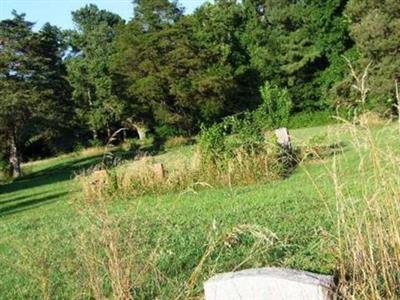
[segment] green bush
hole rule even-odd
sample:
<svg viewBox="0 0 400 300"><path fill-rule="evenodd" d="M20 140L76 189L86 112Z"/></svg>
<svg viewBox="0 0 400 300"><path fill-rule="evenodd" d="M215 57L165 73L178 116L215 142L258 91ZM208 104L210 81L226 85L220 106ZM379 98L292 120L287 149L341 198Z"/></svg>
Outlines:
<svg viewBox="0 0 400 300"><path fill-rule="evenodd" d="M297 160L294 151L289 153L277 145L275 136L268 136L263 132L263 128L256 119L254 112L246 112L246 113L225 118L221 123L215 124L209 128L203 128L199 140L200 157L203 168L208 168L206 173L214 173L216 178L221 178L221 174L229 174L229 184L248 184L263 181L268 181L288 176L297 164Z"/></svg>
<svg viewBox="0 0 400 300"><path fill-rule="evenodd" d="M273 126L273 128L277 128L287 126L289 119L290 112L292 107L292 101L288 92L287 89L282 89L275 85L270 84L269 82L265 82L265 83L260 89L261 96L263 101L259 108L254 112L255 119L259 122L267 122L265 127Z"/></svg>
<svg viewBox="0 0 400 300"><path fill-rule="evenodd" d="M99 147L103 145L102 141L101 141L98 139L92 139L90 140L89 141L89 145L92 147Z"/></svg>
<svg viewBox="0 0 400 300"><path fill-rule="evenodd" d="M240 148L247 152L257 150L264 142L264 136L261 128L254 119L254 114L246 112L242 114L227 117L222 120L222 122L215 124L208 128L202 128L199 141L199 145L204 159L210 160L215 162L230 158L235 155L235 151Z"/></svg>

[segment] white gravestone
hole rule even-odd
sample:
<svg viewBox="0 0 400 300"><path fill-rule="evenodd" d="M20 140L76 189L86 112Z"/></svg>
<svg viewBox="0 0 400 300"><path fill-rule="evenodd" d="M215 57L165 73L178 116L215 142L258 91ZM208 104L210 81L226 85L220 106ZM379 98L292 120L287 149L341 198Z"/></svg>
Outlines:
<svg viewBox="0 0 400 300"><path fill-rule="evenodd" d="M291 151L292 149L291 139L290 136L289 132L287 128L280 128L275 130L275 134L277 138L277 143L283 148L288 151Z"/></svg>
<svg viewBox="0 0 400 300"><path fill-rule="evenodd" d="M331 300L336 299L335 286L332 276L321 275L312 273L280 268L262 268L260 269L253 269L217 275L208 280L204 285L205 295L205 300Z"/></svg>

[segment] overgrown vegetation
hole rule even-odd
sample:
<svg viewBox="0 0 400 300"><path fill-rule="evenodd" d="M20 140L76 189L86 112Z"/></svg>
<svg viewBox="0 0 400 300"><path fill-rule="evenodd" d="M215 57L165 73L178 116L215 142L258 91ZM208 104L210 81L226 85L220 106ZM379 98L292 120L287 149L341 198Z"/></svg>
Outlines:
<svg viewBox="0 0 400 300"><path fill-rule="evenodd" d="M183 179L178 189L163 189L170 178L148 180L154 185L146 192L146 184L137 183L137 193L133 193L133 181L142 169L141 164L146 164L152 172L153 163L164 163L168 171L181 170L181 177L188 173L180 165L190 166L194 147L178 148L162 155L128 163L109 171L111 175L93 175L79 178L89 190L82 194L75 189L70 191L74 199L69 205L64 201L55 202L50 206L37 206L49 201L46 196L69 190L73 185L72 181L52 182L54 178L71 178L63 176L65 167L72 162L75 171L88 166L84 161L92 163L102 162L104 149L31 164L31 175L21 182L17 181L1 187L2 236L0 240L1 266L0 270L1 294L8 298L19 299L35 296L42 298L57 296L78 299L86 297L118 297L122 294L134 298L164 298L195 299L202 294L202 282L214 273L267 265L282 266L338 275L341 294L347 298L384 299L397 296L396 253L398 247L396 200L398 129L396 125L372 128L355 125L336 125L331 128L313 128L292 131L293 138L297 146L302 148L307 157L290 177L284 180L239 187L235 183L216 186L192 185ZM127 181L126 187L111 186L112 193L102 189L102 180L111 180L122 185L123 175ZM120 168L131 168L120 171L121 177L114 176ZM66 199L64 194L58 199Z"/></svg>
<svg viewBox="0 0 400 300"><path fill-rule="evenodd" d="M201 5L193 14L185 15L177 2L165 0L134 0L134 19L126 23L117 15L90 4L72 13L76 30L64 31L47 24L36 33L24 14L13 13L13 18L0 21L0 229L0 298L11 299L199 299L202 295L202 282L216 273L263 266L280 266L331 274L337 279L339 299L398 299L400 295L400 273L399 138L399 124L390 122L400 111L398 37L400 2L388 0L269 1L259 0L219 0ZM274 130L283 126L290 128L294 147L278 144ZM21 163L73 150L77 151L46 160Z"/></svg>
<svg viewBox="0 0 400 300"><path fill-rule="evenodd" d="M297 127L309 126L308 118L297 117L308 115L320 125L329 119L319 117L322 111L335 111L338 107L341 115L352 115L355 101L360 94L351 87L354 80L349 74L347 59L353 66L354 74L362 74L369 64L368 76L365 81L369 88L364 100L365 109L377 111L385 115L397 115L399 96L397 92L399 67L396 50L399 44L397 33L399 4L395 1L358 0L300 1L281 0L272 2L261 0L231 1L220 0L202 5L190 15L185 15L182 7L177 2L165 0L134 0L133 20L126 22L117 15L90 4L71 13L76 29L64 31L47 24L37 32L32 31L33 23L26 20L25 15L14 12L14 17L0 22L0 38L2 42L0 84L2 88L0 123L1 154L12 167L13 174L18 177L20 162L70 151L74 148L105 144L112 134L120 128L128 129L114 143L122 143L125 138L145 139L151 134L157 144L174 136L192 136L198 134L202 124L208 127L227 116L253 110L261 104L265 105L265 126L271 128L286 124L293 124ZM275 96L268 100L269 93Z"/></svg>

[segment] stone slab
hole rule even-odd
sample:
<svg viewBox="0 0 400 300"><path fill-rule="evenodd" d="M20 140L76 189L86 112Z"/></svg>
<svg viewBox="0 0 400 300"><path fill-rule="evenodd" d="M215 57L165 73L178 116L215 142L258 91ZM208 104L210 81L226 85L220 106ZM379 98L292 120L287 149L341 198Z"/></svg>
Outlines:
<svg viewBox="0 0 400 300"><path fill-rule="evenodd" d="M278 268L262 268L258 269L253 269L217 275L208 280L204 285L206 300L331 300L336 299L335 292L335 285L332 277L328 276L288 269Z"/></svg>

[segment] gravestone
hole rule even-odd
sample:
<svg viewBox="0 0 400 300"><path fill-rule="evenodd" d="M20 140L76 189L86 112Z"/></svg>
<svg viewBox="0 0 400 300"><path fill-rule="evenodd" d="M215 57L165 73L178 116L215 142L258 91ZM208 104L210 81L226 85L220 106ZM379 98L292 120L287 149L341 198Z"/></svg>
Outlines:
<svg viewBox="0 0 400 300"><path fill-rule="evenodd" d="M292 150L292 147L291 140L289 132L287 128L280 128L275 130L275 134L277 138L277 143L285 150L289 152L293 151Z"/></svg>
<svg viewBox="0 0 400 300"><path fill-rule="evenodd" d="M204 284L205 296L205 300L332 300L336 299L335 286L332 276L321 275L312 273L280 268L261 268L259 269L251 269L238 272L226 273L214 276Z"/></svg>
<svg viewBox="0 0 400 300"><path fill-rule="evenodd" d="M162 163L157 163L153 165L153 170L156 178L160 180L164 179L165 175L165 171L164 167Z"/></svg>
<svg viewBox="0 0 400 300"><path fill-rule="evenodd" d="M108 177L107 171L105 170L96 170L98 171L94 171L91 176L91 185L98 187L103 187L103 185L107 183Z"/></svg>

